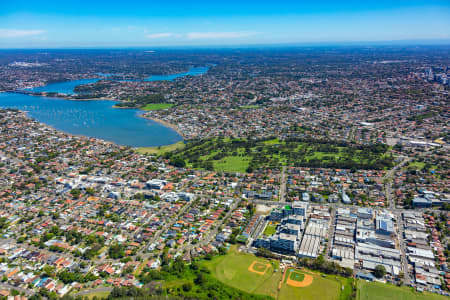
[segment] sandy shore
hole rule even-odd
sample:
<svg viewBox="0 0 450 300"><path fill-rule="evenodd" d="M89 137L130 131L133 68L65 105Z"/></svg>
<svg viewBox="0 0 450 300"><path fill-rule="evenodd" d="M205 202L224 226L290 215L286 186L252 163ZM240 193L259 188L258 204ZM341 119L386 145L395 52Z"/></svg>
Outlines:
<svg viewBox="0 0 450 300"><path fill-rule="evenodd" d="M139 111L139 108L135 107L122 107L114 105L113 104L112 108L119 109L138 109ZM115 101L117 101L116 99ZM119 100L118 102L120 102Z"/></svg>
<svg viewBox="0 0 450 300"><path fill-rule="evenodd" d="M176 125L173 124L160 119L149 117L144 115L140 115L144 118L149 119L162 124L165 126L170 128L174 130L184 139L185 139L184 135L183 134Z"/></svg>

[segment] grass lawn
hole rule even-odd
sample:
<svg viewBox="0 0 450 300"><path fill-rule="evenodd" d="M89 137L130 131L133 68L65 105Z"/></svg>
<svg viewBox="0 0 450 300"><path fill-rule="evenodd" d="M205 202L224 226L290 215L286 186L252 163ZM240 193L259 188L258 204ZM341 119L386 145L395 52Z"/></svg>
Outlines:
<svg viewBox="0 0 450 300"><path fill-rule="evenodd" d="M233 156L229 156L218 161L214 161L214 169L218 171L229 172L239 172L244 173L248 167L250 159L249 157Z"/></svg>
<svg viewBox="0 0 450 300"><path fill-rule="evenodd" d="M325 159L329 160L337 158L338 160L341 156L340 157L340 153L326 153L318 151L316 151L311 154L312 155L308 155L307 154L306 159L310 160L311 159Z"/></svg>
<svg viewBox="0 0 450 300"><path fill-rule="evenodd" d="M448 299L447 297L439 295L432 293L420 293L416 292L410 287L405 286L399 287L390 284L386 284L375 282L368 282L360 280L358 283L358 300L389 300L393 299L400 300L441 300Z"/></svg>
<svg viewBox="0 0 450 300"><path fill-rule="evenodd" d="M179 279L175 279L166 281L164 284L164 288L170 289L172 288L176 288L181 286L186 283L192 283L192 279L188 278L181 278Z"/></svg>
<svg viewBox="0 0 450 300"><path fill-rule="evenodd" d="M304 277L305 277L303 273L298 272L291 269L292 270L289 275L289 277L288 277L288 273L285 278L285 282L286 282L288 278L292 280L297 281L303 281Z"/></svg>
<svg viewBox="0 0 450 300"><path fill-rule="evenodd" d="M292 165L312 167L345 168L380 169L391 166L393 158L386 154L387 148L381 145L371 146L356 146L344 144L329 143L318 140L311 140L305 141L298 139L283 141L278 139L251 141L244 139L214 138L193 142L187 142L184 149L176 151L176 155L189 157L188 165L193 168L204 169L212 169L216 171L233 172L245 172L251 165L252 169L265 168L277 168L288 165Z"/></svg>
<svg viewBox="0 0 450 300"><path fill-rule="evenodd" d="M340 296L340 300L348 300L350 296L352 293L352 286L353 278L345 278L341 277L340 279L341 283L344 288L341 292Z"/></svg>
<svg viewBox="0 0 450 300"><path fill-rule="evenodd" d="M414 161L412 162L410 162L408 166L411 167L413 167L417 169L422 170L424 168L425 164L424 162Z"/></svg>
<svg viewBox="0 0 450 300"><path fill-rule="evenodd" d="M140 147L136 149L137 152L143 154L153 154L158 155L162 154L166 152L170 152L175 150L182 149L186 146L185 145L183 141L181 141L174 144L164 146L152 147Z"/></svg>
<svg viewBox="0 0 450 300"><path fill-rule="evenodd" d="M273 268L278 268L278 262L272 264L269 260L245 253L241 253L237 252L236 247L231 247L227 255L215 257L210 261L205 261L203 262L207 268L211 270L212 275L222 282L226 284L244 291L256 294L265 294L276 298L279 280L281 280L281 271L275 272ZM249 266L253 263L253 261L261 262L263 264L269 264L271 265L266 271L264 275L258 274L248 271Z"/></svg>
<svg viewBox="0 0 450 300"><path fill-rule="evenodd" d="M95 296L99 299L109 297L107 296L111 293L109 292L106 291L102 292L94 292L84 295L83 298L86 297L90 298L88 299L93 299L94 296L95 298Z"/></svg>
<svg viewBox="0 0 450 300"><path fill-rule="evenodd" d="M277 138L275 139L268 140L263 142L264 145L270 145L281 144L282 142Z"/></svg>
<svg viewBox="0 0 450 300"><path fill-rule="evenodd" d="M269 295L279 300L304 299L314 300L323 299L340 299L342 285L346 286L350 281L339 277L331 276L323 277L319 275L313 275L314 279L313 283L309 286L305 287L293 287L283 283L280 291L277 290L282 277L282 273L279 267L278 261L272 261L249 254L237 252L236 247L232 246L227 255L215 257L210 261L204 261L202 262L207 268L211 270L211 274L223 283L250 293L262 295ZM248 271L249 266L255 261L262 263L272 265L266 270L264 276ZM299 281L301 276L298 276Z"/></svg>
<svg viewBox="0 0 450 300"><path fill-rule="evenodd" d="M108 246L106 246L102 247L98 252L98 255L100 255L108 249Z"/></svg>
<svg viewBox="0 0 450 300"><path fill-rule="evenodd" d="M427 163L418 161L413 161L408 164L408 167L411 167L419 170L423 170ZM436 170L438 167L435 165L430 165L432 164L428 165L429 170Z"/></svg>
<svg viewBox="0 0 450 300"><path fill-rule="evenodd" d="M138 276L142 271L145 266L148 263L148 259L145 259L136 269L133 274L133 275Z"/></svg>
<svg viewBox="0 0 450 300"><path fill-rule="evenodd" d="M272 225L268 224L265 229L263 233L264 235L268 236L273 235L276 231L276 225Z"/></svg>
<svg viewBox="0 0 450 300"><path fill-rule="evenodd" d="M335 278L335 276L329 276L323 277L319 274L314 274L312 284L306 287L293 287L283 282L279 295L279 299L290 299L309 300L324 299L336 300L340 299L341 289L342 284L340 280ZM286 273L286 278L288 275Z"/></svg>
<svg viewBox="0 0 450 300"><path fill-rule="evenodd" d="M142 107L142 110L159 110L166 109L170 108L174 106L174 104L168 103L152 103L150 104L145 105L147 106Z"/></svg>

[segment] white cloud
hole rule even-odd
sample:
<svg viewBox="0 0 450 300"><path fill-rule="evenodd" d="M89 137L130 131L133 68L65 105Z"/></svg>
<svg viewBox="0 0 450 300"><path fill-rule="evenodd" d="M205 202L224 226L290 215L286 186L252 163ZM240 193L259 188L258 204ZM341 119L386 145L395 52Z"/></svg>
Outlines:
<svg viewBox="0 0 450 300"><path fill-rule="evenodd" d="M240 38L252 36L256 34L255 32L247 32L243 31L245 32L191 32L187 34L187 38L190 39L221 39Z"/></svg>
<svg viewBox="0 0 450 300"><path fill-rule="evenodd" d="M0 38L13 38L22 37L39 35L45 33L45 31L43 30L30 30L10 29L4 29L0 28Z"/></svg>
<svg viewBox="0 0 450 300"><path fill-rule="evenodd" d="M149 34L145 36L150 39L164 38L173 36L173 34L171 33L155 33L153 34Z"/></svg>

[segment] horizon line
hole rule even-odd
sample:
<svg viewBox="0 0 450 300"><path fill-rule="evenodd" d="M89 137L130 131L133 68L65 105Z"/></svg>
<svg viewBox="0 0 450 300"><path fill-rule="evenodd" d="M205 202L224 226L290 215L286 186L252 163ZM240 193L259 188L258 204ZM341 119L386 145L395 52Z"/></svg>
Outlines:
<svg viewBox="0 0 450 300"><path fill-rule="evenodd" d="M331 41L309 42L275 43L234 44L215 44L193 45L160 45L154 46L150 45L134 46L112 46L58 46L38 47L34 46L26 47L0 47L0 50L40 50L47 49L51 50L90 49L142 49L146 48L165 49L177 49L188 48L192 49L199 48L208 48L212 49L225 48L267 48L284 47L289 48L298 47L302 47L351 46L445 46L450 45L450 38L445 38L441 39L410 39L394 40L364 41Z"/></svg>

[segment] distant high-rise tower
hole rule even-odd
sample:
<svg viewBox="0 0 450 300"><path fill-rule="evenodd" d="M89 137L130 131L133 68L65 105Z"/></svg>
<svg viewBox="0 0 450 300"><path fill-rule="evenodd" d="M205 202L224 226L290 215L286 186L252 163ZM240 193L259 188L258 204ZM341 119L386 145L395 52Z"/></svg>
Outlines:
<svg viewBox="0 0 450 300"><path fill-rule="evenodd" d="M427 77L429 81L434 81L434 75L432 69L433 68L429 68L427 72Z"/></svg>

